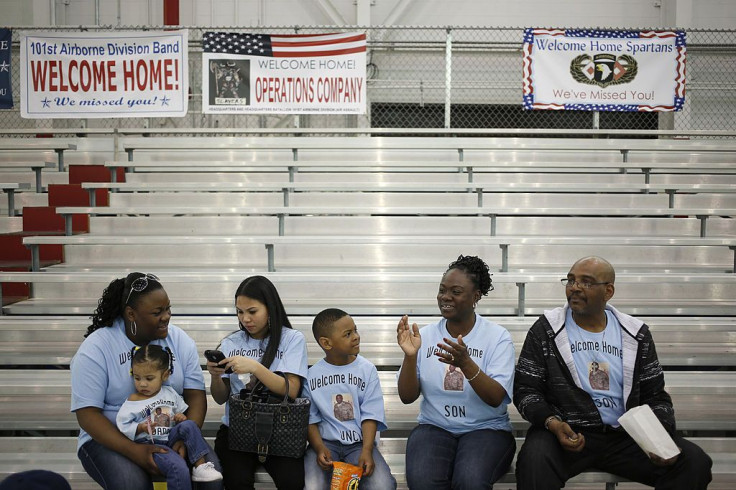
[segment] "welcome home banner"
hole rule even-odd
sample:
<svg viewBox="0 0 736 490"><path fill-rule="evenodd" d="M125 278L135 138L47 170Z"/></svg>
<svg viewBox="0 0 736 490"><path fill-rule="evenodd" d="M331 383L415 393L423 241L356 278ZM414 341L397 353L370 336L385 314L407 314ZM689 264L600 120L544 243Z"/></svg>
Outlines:
<svg viewBox="0 0 736 490"><path fill-rule="evenodd" d="M685 100L685 75L686 37L684 31L635 31L526 29L523 46L523 102L525 109L609 111L680 111Z"/></svg>
<svg viewBox="0 0 736 490"><path fill-rule="evenodd" d="M13 107L11 69L11 50L12 32L10 29L0 28L0 109L9 109Z"/></svg>
<svg viewBox="0 0 736 490"><path fill-rule="evenodd" d="M366 110L366 34L354 32L331 34L297 35L272 35L247 33L205 32L203 38L202 84L203 88L203 113L249 113L312 114L317 113L364 114Z"/></svg>
<svg viewBox="0 0 736 490"><path fill-rule="evenodd" d="M186 115L188 104L188 34L186 30L162 32L130 32L62 33L52 32L28 33L20 38L21 116L25 118L97 118L120 117L178 117Z"/></svg>

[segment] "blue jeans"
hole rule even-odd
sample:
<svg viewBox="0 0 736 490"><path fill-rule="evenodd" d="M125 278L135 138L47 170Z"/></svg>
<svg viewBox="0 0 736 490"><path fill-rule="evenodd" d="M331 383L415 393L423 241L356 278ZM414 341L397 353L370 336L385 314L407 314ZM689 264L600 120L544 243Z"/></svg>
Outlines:
<svg viewBox="0 0 736 490"><path fill-rule="evenodd" d="M372 454L375 465L374 471L370 476L361 478L359 485L360 490L395 490L397 485L384 458L374 445ZM318 465L316 453L310 446L304 457L305 481L305 490L320 490L329 489L332 475L332 471L325 471ZM333 461L345 462L357 466L362 448L362 442L346 445L333 441L323 440L325 446L330 450Z"/></svg>
<svg viewBox="0 0 736 490"><path fill-rule="evenodd" d="M411 433L407 441L406 456L406 475L408 487L414 490L468 490L491 489L494 483L507 472L515 454L516 442L511 433L506 431L486 429L473 431L462 435L455 435L441 428L428 424L419 424Z"/></svg>
<svg viewBox="0 0 736 490"><path fill-rule="evenodd" d="M153 458L160 471L166 478L167 490L190 490L192 486L189 467L184 459L176 451L170 450L165 453L154 453ZM183 441L187 449L188 462L192 465L199 459L204 457L210 452L210 448L204 439L198 426L192 420L186 420L172 427L165 447L172 448L176 442Z"/></svg>
<svg viewBox="0 0 736 490"><path fill-rule="evenodd" d="M91 440L83 445L78 452L78 456L86 472L105 490L152 490L153 487L151 477L145 470L126 457L106 447L94 440ZM223 481L217 481L197 484L198 490L223 490ZM221 471L220 462L212 449L207 444L207 452L204 457L206 461L212 461L216 468ZM176 458L184 461L177 453Z"/></svg>

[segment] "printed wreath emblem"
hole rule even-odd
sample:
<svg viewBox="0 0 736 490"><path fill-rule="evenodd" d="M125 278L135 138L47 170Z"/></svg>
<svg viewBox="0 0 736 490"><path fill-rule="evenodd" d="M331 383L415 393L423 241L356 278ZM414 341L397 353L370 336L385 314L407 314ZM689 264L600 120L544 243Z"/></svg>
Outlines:
<svg viewBox="0 0 736 490"><path fill-rule="evenodd" d="M573 58L570 64L570 73L573 79L580 83L592 85L597 85L603 88L613 85L628 83L634 80L638 72L638 64L635 58L629 55L622 55L614 59L613 55L596 55L595 59L586 53ZM608 71L609 73L601 79L597 79L596 71L603 72ZM599 57L603 58L609 63L595 63Z"/></svg>

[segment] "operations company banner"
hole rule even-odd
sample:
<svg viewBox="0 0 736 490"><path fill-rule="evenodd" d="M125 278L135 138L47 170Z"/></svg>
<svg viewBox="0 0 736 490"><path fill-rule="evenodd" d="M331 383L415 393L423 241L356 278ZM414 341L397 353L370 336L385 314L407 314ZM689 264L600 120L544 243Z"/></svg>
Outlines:
<svg viewBox="0 0 736 490"><path fill-rule="evenodd" d="M580 110L599 111L680 111L685 100L685 73L686 37L684 31L630 31L526 29L523 46L523 102L526 109Z"/></svg>
<svg viewBox="0 0 736 490"><path fill-rule="evenodd" d="M203 38L202 84L203 88L203 113L263 113L300 114L319 113L364 114L366 110L366 33L348 33L301 35L273 35L245 33L205 32Z"/></svg>
<svg viewBox="0 0 736 490"><path fill-rule="evenodd" d="M9 109L13 107L11 69L11 50L12 32L10 29L0 28L0 109Z"/></svg>
<svg viewBox="0 0 736 490"><path fill-rule="evenodd" d="M25 118L95 118L118 117L178 117L186 115L188 103L188 34L186 30L162 32L153 31L114 33L109 32L71 33L45 32L24 34L20 40L21 115Z"/></svg>

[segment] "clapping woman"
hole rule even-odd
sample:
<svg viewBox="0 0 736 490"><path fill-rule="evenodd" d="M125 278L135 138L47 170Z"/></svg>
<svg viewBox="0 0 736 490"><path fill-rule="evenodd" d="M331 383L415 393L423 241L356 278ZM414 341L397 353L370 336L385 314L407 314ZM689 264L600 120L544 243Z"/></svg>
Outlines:
<svg viewBox="0 0 736 490"><path fill-rule="evenodd" d="M514 347L507 330L475 313L477 302L493 289L488 266L479 257L461 256L450 264L440 282L437 300L442 320L419 329L416 323L410 326L407 315L400 320L397 329L397 341L405 356L397 379L401 402L411 403L423 394L417 426L409 435L406 451L406 479L411 490L472 490L492 488L494 482L506 473L515 454L515 442L506 408L511 399L514 371Z"/></svg>

